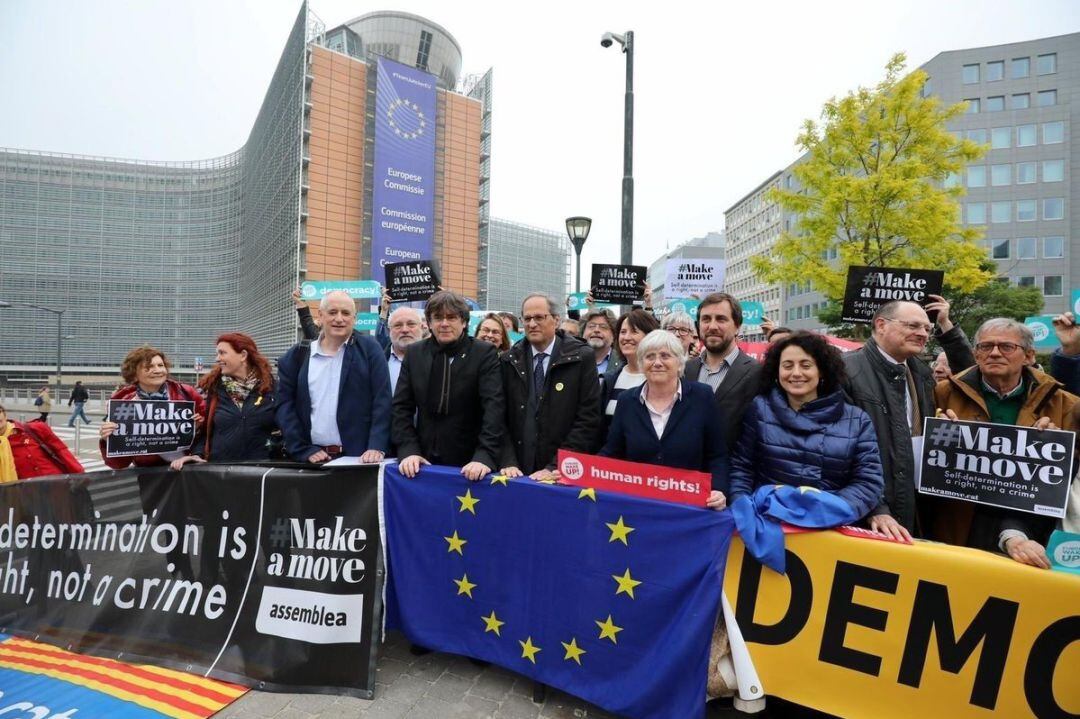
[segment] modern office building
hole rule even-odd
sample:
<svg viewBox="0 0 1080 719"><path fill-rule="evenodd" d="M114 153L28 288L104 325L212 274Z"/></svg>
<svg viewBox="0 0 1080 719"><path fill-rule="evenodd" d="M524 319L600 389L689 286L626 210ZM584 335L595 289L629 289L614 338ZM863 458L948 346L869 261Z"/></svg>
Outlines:
<svg viewBox="0 0 1080 719"><path fill-rule="evenodd" d="M725 259L725 233L721 232L709 232L701 237L694 238L666 252L650 264L647 271L647 281L652 291L652 300L655 306L660 307L666 300L666 283L667 261L673 259Z"/></svg>
<svg viewBox="0 0 1080 719"><path fill-rule="evenodd" d="M781 173L774 173L731 207L725 211L726 263L726 290L740 301L754 301L762 303L765 316L775 320L781 313L781 290L779 286L762 283L750 267L751 258L769 251L781 234L780 206L766 197L769 190L779 186ZM760 335L746 334L746 338L752 340L762 339Z"/></svg>
<svg viewBox="0 0 1080 719"><path fill-rule="evenodd" d="M499 311L518 311L525 296L533 292L544 292L561 302L567 296L572 250L566 232L556 232L496 218L490 221L486 238L482 239L479 272L479 304L483 308Z"/></svg>
<svg viewBox="0 0 1080 719"><path fill-rule="evenodd" d="M461 77L461 48L447 31L426 19L400 12L369 13L326 33L305 3L299 11L246 144L227 156L189 163L123 160L0 148L0 302L34 304L62 311L63 361L67 375L115 374L121 358L132 346L146 342L162 348L179 368L190 369L195 357L212 357L214 337L224 330L251 332L267 355L277 356L297 339L297 326L290 290L304 280L384 279L373 245L395 247L381 232L389 225L423 235L424 249L401 259L432 257L440 261L444 285L476 298L480 244L487 231L491 129L491 74ZM0 376L46 376L56 363L56 315L18 305L0 308ZM386 187L422 196L428 210L403 212L375 202L376 174L386 160L403 179ZM394 168L402 142L421 138L430 144L432 173L421 182ZM394 94L399 88L383 84L380 68L384 76L426 87L432 108L426 113ZM378 120L397 110L397 137L381 134ZM384 96L398 103L384 113Z"/></svg>
<svg viewBox="0 0 1080 719"><path fill-rule="evenodd" d="M1080 288L1080 240L1071 229L1080 225L1080 182L1073 183L1073 171L1080 173L1080 157L1071 141L1080 111L1080 32L1061 36L988 47L942 52L920 67L930 75L924 92L938 96L946 104L967 101L967 113L950 123L950 130L989 147L984 157L948 181L965 186L966 194L961 200L962 222L985 228L984 245L998 266L999 274L1015 284L1037 286L1044 293L1046 314L1068 310L1071 291ZM750 254L769 250L784 228L794 227L795 216L782 217L779 207L760 196L767 186L796 187L791 165L775 174L726 212L728 244L734 254L728 261L728 277L733 294L782 294L783 323L798 328L823 329L816 316L825 299L798 277L782 286L768 286L733 268ZM762 232L754 247L740 252L739 245Z"/></svg>

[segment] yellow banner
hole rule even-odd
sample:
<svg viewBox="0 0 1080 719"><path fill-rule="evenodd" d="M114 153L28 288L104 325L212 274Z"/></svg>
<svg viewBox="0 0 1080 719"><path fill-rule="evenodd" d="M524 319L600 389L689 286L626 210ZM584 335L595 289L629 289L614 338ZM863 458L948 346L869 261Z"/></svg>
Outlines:
<svg viewBox="0 0 1080 719"><path fill-rule="evenodd" d="M912 546L848 536L830 531L786 535L787 576L760 566L735 538L728 559L724 586L766 693L844 717L1009 717L1077 717L1080 713L1080 577L1023 566L1005 558L970 549L920 542Z"/></svg>

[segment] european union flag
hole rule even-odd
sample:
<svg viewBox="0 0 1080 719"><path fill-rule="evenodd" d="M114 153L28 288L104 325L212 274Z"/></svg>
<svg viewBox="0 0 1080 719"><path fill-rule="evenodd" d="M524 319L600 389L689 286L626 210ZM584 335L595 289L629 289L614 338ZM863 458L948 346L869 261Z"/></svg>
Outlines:
<svg viewBox="0 0 1080 719"><path fill-rule="evenodd" d="M492 476L475 483L465 480L454 467L425 467L415 479L404 478L393 464L385 467L384 495L389 568L388 623L422 646L490 661L628 717L703 717L710 636L720 605L724 564L734 524L730 514L608 493Z"/></svg>

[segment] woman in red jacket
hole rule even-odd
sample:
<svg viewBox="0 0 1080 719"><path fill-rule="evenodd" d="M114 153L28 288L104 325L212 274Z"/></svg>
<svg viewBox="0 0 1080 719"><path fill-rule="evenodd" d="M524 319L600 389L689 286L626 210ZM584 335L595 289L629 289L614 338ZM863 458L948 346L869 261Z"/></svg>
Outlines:
<svg viewBox="0 0 1080 719"><path fill-rule="evenodd" d="M197 428L202 423L204 414L204 400L194 387L169 379L170 364L164 353L147 345L129 351L121 366L121 373L126 384L112 395L111 400L185 400L195 402L195 419ZM117 423L105 421L100 428L100 451L107 466L114 469L123 469L133 464L137 466L154 466L165 465L189 452L183 452L106 458L106 439L117 427Z"/></svg>
<svg viewBox="0 0 1080 719"><path fill-rule="evenodd" d="M12 482L17 479L84 472L84 468L45 422L35 421L24 423L8 420L5 409L0 405L0 483Z"/></svg>

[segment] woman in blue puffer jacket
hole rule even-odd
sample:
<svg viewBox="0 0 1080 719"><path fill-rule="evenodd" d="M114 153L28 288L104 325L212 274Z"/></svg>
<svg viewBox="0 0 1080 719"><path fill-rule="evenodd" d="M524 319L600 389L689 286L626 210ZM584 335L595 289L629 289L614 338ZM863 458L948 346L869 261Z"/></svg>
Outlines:
<svg viewBox="0 0 1080 719"><path fill-rule="evenodd" d="M883 476L877 439L871 420L863 410L846 403L840 388L844 373L840 352L819 335L807 332L798 332L770 346L762 372L762 390L745 412L742 434L731 459L729 506L741 495L751 495L758 486L774 484L811 487L837 495L851 505L859 517L866 517L879 503L883 489Z"/></svg>

